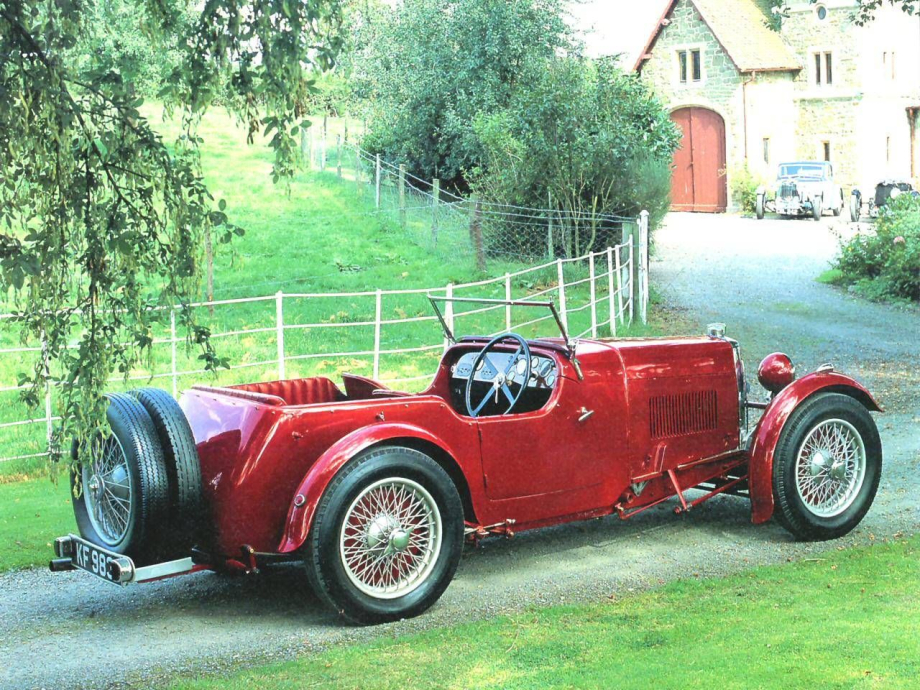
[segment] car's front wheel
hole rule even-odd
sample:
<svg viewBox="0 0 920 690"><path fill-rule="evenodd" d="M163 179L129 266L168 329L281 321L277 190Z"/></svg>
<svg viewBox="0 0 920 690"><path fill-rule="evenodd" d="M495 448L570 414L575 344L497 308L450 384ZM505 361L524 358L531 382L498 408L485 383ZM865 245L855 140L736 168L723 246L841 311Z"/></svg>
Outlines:
<svg viewBox="0 0 920 690"><path fill-rule="evenodd" d="M840 194L839 203L835 206L833 210L833 215L838 218L842 213L845 206L843 191L841 190Z"/></svg>
<svg viewBox="0 0 920 690"><path fill-rule="evenodd" d="M762 220L765 216L765 196L762 194L757 194L755 203L756 217L758 220Z"/></svg>
<svg viewBox="0 0 920 690"><path fill-rule="evenodd" d="M812 216L815 221L820 221L823 213L823 198L819 196L814 198L812 202Z"/></svg>
<svg viewBox="0 0 920 690"><path fill-rule="evenodd" d="M880 479L882 464L882 448L877 428L870 414L862 404L849 396L835 393L822 393L808 399L795 410L785 425L774 455L773 488L777 520L799 539L824 540L837 538L848 533L862 520L874 500Z"/></svg>
<svg viewBox="0 0 920 690"><path fill-rule="evenodd" d="M304 549L304 557L308 578L319 597L350 621L363 624L380 623L418 615L434 604L448 586L458 566L462 551L464 526L462 503L455 485L442 467L429 456L414 449L393 446L374 449L355 458L344 467L332 481L318 504L310 534Z"/></svg>

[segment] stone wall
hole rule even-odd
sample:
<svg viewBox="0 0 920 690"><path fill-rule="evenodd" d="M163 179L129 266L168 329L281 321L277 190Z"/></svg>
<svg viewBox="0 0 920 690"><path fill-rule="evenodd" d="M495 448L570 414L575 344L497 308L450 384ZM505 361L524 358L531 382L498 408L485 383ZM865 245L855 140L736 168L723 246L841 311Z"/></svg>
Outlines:
<svg viewBox="0 0 920 690"><path fill-rule="evenodd" d="M798 110L799 116L795 132L797 149L796 158L803 160L823 160L823 142L829 142L831 149L830 159L834 166L835 174L835 181L843 187L846 193L858 184L859 176L858 146L859 142L857 128L860 97L848 98L822 99L800 99Z"/></svg>

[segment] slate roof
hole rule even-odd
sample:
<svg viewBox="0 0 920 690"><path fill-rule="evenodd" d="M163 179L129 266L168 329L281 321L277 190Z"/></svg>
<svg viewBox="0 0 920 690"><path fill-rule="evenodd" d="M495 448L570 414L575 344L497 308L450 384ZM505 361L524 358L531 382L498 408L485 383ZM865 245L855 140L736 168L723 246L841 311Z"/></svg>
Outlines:
<svg viewBox="0 0 920 690"><path fill-rule="evenodd" d="M738 70L742 72L765 71L796 71L803 67L778 33L767 26L764 12L751 0L686 0L694 6ZM678 0L671 0L635 65L636 70L640 69L652 50L659 34L667 25L667 18Z"/></svg>

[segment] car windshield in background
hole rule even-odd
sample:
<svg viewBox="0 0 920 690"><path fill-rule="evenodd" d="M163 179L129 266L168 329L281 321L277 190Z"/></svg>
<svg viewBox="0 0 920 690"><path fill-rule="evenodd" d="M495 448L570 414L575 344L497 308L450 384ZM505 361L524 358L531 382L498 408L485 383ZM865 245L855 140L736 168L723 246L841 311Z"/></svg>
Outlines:
<svg viewBox="0 0 920 690"><path fill-rule="evenodd" d="M791 164L780 166L780 177L805 177L824 178L824 169L822 166L810 164Z"/></svg>

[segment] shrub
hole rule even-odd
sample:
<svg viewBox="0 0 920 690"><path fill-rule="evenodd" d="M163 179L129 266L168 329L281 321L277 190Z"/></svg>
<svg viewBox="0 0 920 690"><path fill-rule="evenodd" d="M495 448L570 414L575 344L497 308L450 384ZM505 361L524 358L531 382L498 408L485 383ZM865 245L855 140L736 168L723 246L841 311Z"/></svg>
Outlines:
<svg viewBox="0 0 920 690"><path fill-rule="evenodd" d="M857 235L842 245L834 267L841 271L849 284L855 284L861 293L871 297L892 297L905 298L916 301L920 300L920 198L904 195L893 200L881 212L874 233Z"/></svg>
<svg viewBox="0 0 920 690"><path fill-rule="evenodd" d="M733 200L745 214L754 214L756 210L756 194L759 187L766 186L767 182L760 176L751 172L746 163L731 170L731 192Z"/></svg>

